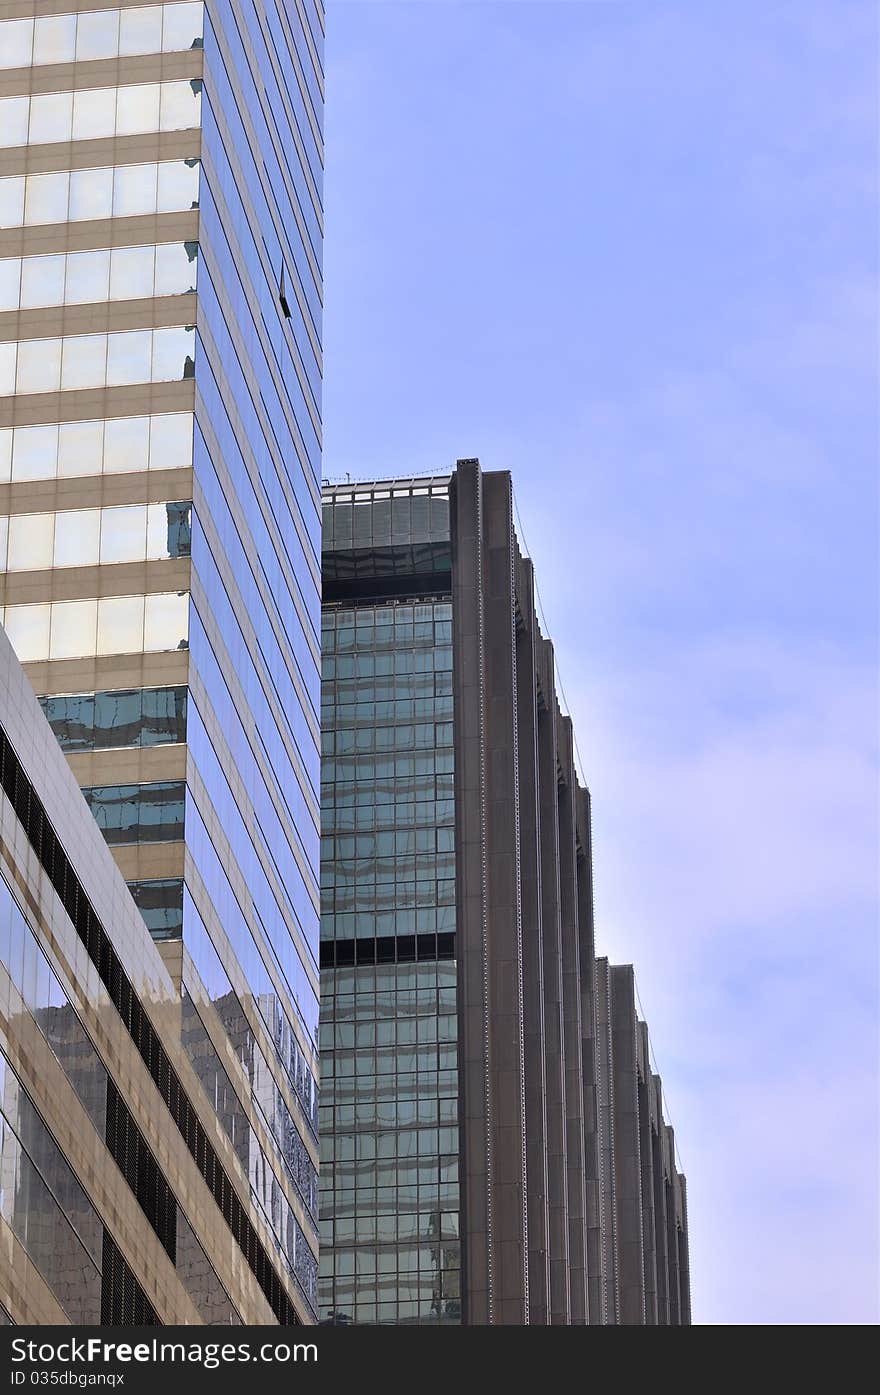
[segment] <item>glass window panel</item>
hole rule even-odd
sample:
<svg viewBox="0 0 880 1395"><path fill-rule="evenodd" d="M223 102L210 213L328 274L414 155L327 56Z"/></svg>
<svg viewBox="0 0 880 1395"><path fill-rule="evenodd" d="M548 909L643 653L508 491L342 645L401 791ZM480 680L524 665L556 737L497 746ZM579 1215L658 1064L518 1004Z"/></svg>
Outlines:
<svg viewBox="0 0 880 1395"><path fill-rule="evenodd" d="M26 308L40 306L59 305L63 303L64 291L65 258L63 254L24 258L22 264L21 291L21 307Z"/></svg>
<svg viewBox="0 0 880 1395"><path fill-rule="evenodd" d="M185 161L163 162L158 165L158 183L156 208L158 212L185 210L198 206L199 168L199 160Z"/></svg>
<svg viewBox="0 0 880 1395"><path fill-rule="evenodd" d="M105 433L105 459L102 464L108 474L124 473L130 470L145 470L148 452L149 430L149 417L117 417L107 422Z"/></svg>
<svg viewBox="0 0 880 1395"><path fill-rule="evenodd" d="M32 60L35 65L68 62L73 61L75 56L76 14L38 17L35 22Z"/></svg>
<svg viewBox="0 0 880 1395"><path fill-rule="evenodd" d="M113 199L113 178L114 172L112 168L73 171L70 176L70 220L78 221L111 217Z"/></svg>
<svg viewBox="0 0 880 1395"><path fill-rule="evenodd" d="M136 831L139 819L139 807L140 787L136 785L94 787L85 792L94 817L109 843L114 844L133 841L130 835Z"/></svg>
<svg viewBox="0 0 880 1395"><path fill-rule="evenodd" d="M61 359L61 339L56 339L43 340L21 341L18 348L18 358L16 378L17 391L25 393L34 393L58 390L60 383Z"/></svg>
<svg viewBox="0 0 880 1395"><path fill-rule="evenodd" d="M125 472L146 470L148 466L149 417L115 418L105 422L104 471L109 472Z"/></svg>
<svg viewBox="0 0 880 1395"><path fill-rule="evenodd" d="M144 632L144 648L146 652L187 648L189 593L169 593L147 596Z"/></svg>
<svg viewBox="0 0 880 1395"><path fill-rule="evenodd" d="M116 135L133 134L159 130L159 112L160 84L154 83L118 88L116 124Z"/></svg>
<svg viewBox="0 0 880 1395"><path fill-rule="evenodd" d="M104 382L107 353L107 334L71 336L63 341L63 350L61 383L62 389L72 389L102 386Z"/></svg>
<svg viewBox="0 0 880 1395"><path fill-rule="evenodd" d="M155 164L118 166L114 173L113 204L113 213L115 217L135 215L154 211L156 206L156 192L157 168Z"/></svg>
<svg viewBox="0 0 880 1395"><path fill-rule="evenodd" d="M46 659L49 653L50 604L46 603L37 605L7 606L4 617L4 628L18 658L22 663Z"/></svg>
<svg viewBox="0 0 880 1395"><path fill-rule="evenodd" d="M34 22L33 18L4 21L0 26L0 68L10 68L28 66L31 62Z"/></svg>
<svg viewBox="0 0 880 1395"><path fill-rule="evenodd" d="M72 127L73 92L35 94L31 97L30 120L28 137L29 143L50 143L70 140Z"/></svg>
<svg viewBox="0 0 880 1395"><path fill-rule="evenodd" d="M185 293L196 290L197 242L189 242L184 244L178 243L159 244L156 249L155 284L155 294L159 296Z"/></svg>
<svg viewBox="0 0 880 1395"><path fill-rule="evenodd" d="M65 751L89 750L93 745L94 699L89 693L64 697L45 697L38 699L57 739Z"/></svg>
<svg viewBox="0 0 880 1395"><path fill-rule="evenodd" d="M14 394L16 379L17 346L15 342L0 343L0 396L8 396Z"/></svg>
<svg viewBox="0 0 880 1395"><path fill-rule="evenodd" d="M10 428L0 429L0 482L9 482L11 478L13 433Z"/></svg>
<svg viewBox="0 0 880 1395"><path fill-rule="evenodd" d="M57 425L41 425L16 428L14 435L12 470L12 477L14 481L51 478L55 475L58 450L59 429Z"/></svg>
<svg viewBox="0 0 880 1395"><path fill-rule="evenodd" d="M10 520L7 566L10 571L35 570L52 567L54 527L54 513L13 515Z"/></svg>
<svg viewBox="0 0 880 1395"><path fill-rule="evenodd" d="M119 12L112 10L108 12L91 12L81 13L78 18L76 41L76 60L100 59L115 56L118 52L119 20Z"/></svg>
<svg viewBox="0 0 880 1395"><path fill-rule="evenodd" d="M7 546L8 542L9 520L8 516L3 515L0 519L0 570L6 567Z"/></svg>
<svg viewBox="0 0 880 1395"><path fill-rule="evenodd" d="M108 386L144 382L150 381L151 343L151 333L148 329L108 335L109 345L106 382Z"/></svg>
<svg viewBox="0 0 880 1395"><path fill-rule="evenodd" d="M68 253L64 298L66 304L84 304L105 301L108 297L110 258L109 248L95 251Z"/></svg>
<svg viewBox="0 0 880 1395"><path fill-rule="evenodd" d="M0 179L0 228L21 226L24 220L24 210L25 176L16 176Z"/></svg>
<svg viewBox="0 0 880 1395"><path fill-rule="evenodd" d="M173 558L188 557L191 553L191 504L187 502L176 502L156 506L152 506L162 511L161 531L164 533L167 555Z"/></svg>
<svg viewBox="0 0 880 1395"><path fill-rule="evenodd" d="M191 413L172 414L155 416L151 419L150 436L150 468L189 466L192 462L193 418Z"/></svg>
<svg viewBox="0 0 880 1395"><path fill-rule="evenodd" d="M27 226L66 221L68 215L68 202L69 176L67 172L33 175L27 176L24 212L24 222Z"/></svg>
<svg viewBox="0 0 880 1395"><path fill-rule="evenodd" d="M29 100L26 96L18 97L0 98L0 129L3 133L4 144L8 146L21 146L27 143Z"/></svg>
<svg viewBox="0 0 880 1395"><path fill-rule="evenodd" d="M101 514L101 509L63 510L55 515L54 565L58 567L79 565L84 566L96 565L98 561Z"/></svg>
<svg viewBox="0 0 880 1395"><path fill-rule="evenodd" d="M74 96L72 134L74 140L90 139L107 137L114 134L116 109L116 89L109 88L79 90Z"/></svg>
<svg viewBox="0 0 880 1395"><path fill-rule="evenodd" d="M146 543L146 505L132 505L118 508L108 508L103 511L100 557L101 564L144 559Z"/></svg>
<svg viewBox="0 0 880 1395"><path fill-rule="evenodd" d="M111 255L110 286L110 299L129 299L151 297L153 293L154 266L156 249L153 245L145 246L124 247L114 248Z"/></svg>
<svg viewBox="0 0 880 1395"><path fill-rule="evenodd" d="M172 555L169 549L169 518L166 504L152 504L147 507L147 532L146 555L149 560L164 559Z"/></svg>
<svg viewBox="0 0 880 1395"><path fill-rule="evenodd" d="M164 6L164 20L162 42L163 50L168 51L186 50L195 46L195 40L200 39L203 32L203 4L199 3L168 4Z"/></svg>
<svg viewBox="0 0 880 1395"><path fill-rule="evenodd" d="M194 331L180 327L155 330L153 337L152 381L172 381L187 377L193 376L195 339Z"/></svg>
<svg viewBox="0 0 880 1395"><path fill-rule="evenodd" d="M142 692L142 707L140 737L140 744L147 745L184 741L186 729L186 688L167 688L163 689L147 689Z"/></svg>
<svg viewBox="0 0 880 1395"><path fill-rule="evenodd" d="M190 516L191 506L189 502L152 504L147 507L147 559L160 559L190 556L191 534Z"/></svg>
<svg viewBox="0 0 880 1395"><path fill-rule="evenodd" d="M54 603L52 609L49 657L55 659L88 656L95 654L97 607L97 600L91 599Z"/></svg>
<svg viewBox="0 0 880 1395"><path fill-rule="evenodd" d="M5 311L16 310L19 306L19 296L22 264L21 259L17 258L7 258L0 260L0 310Z"/></svg>
<svg viewBox="0 0 880 1395"><path fill-rule="evenodd" d="M164 131L188 129L199 125L200 113L200 87L198 79L190 81L179 81L163 83L161 97L161 116L158 128ZM195 89L192 82L196 83Z"/></svg>
<svg viewBox="0 0 880 1395"><path fill-rule="evenodd" d="M98 603L97 654L102 655L139 652L143 645L144 619L144 596L103 598Z"/></svg>
<svg viewBox="0 0 880 1395"><path fill-rule="evenodd" d="M142 712L142 691L138 689L104 692L95 694L95 745L108 747L133 746L137 744Z"/></svg>
<svg viewBox="0 0 880 1395"><path fill-rule="evenodd" d="M161 52L162 8L159 4L122 10L121 15L119 39L119 55L156 53Z"/></svg>
<svg viewBox="0 0 880 1395"><path fill-rule="evenodd" d="M74 477L100 473L102 449L103 423L98 421L64 423L59 430L58 474L61 477Z"/></svg>

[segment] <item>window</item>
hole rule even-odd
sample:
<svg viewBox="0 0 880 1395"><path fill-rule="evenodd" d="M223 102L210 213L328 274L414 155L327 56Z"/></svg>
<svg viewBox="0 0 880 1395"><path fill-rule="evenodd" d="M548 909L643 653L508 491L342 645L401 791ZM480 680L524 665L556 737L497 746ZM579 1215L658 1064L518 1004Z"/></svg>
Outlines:
<svg viewBox="0 0 880 1395"><path fill-rule="evenodd" d="M0 22L0 69L135 55L185 50L200 46L203 29L203 5L199 2L92 11Z"/></svg>
<svg viewBox="0 0 880 1395"><path fill-rule="evenodd" d="M198 206L199 160L189 160L15 176L0 179L0 227L14 227L129 216L158 212L184 211Z"/></svg>
<svg viewBox="0 0 880 1395"><path fill-rule="evenodd" d="M123 86L0 98L0 127L4 134L4 145L9 147L111 137L160 131L173 131L197 128L200 121L201 79L143 83Z"/></svg>
<svg viewBox="0 0 880 1395"><path fill-rule="evenodd" d="M190 412L165 415L115 418L104 421L90 421L0 429L0 482L79 476L191 465L193 420Z"/></svg>
<svg viewBox="0 0 880 1395"><path fill-rule="evenodd" d="M0 618L21 663L56 658L175 650L187 648L189 594L183 592L127 597L120 597L6 606Z"/></svg>
<svg viewBox="0 0 880 1395"><path fill-rule="evenodd" d="M194 375L195 333L194 325L152 330L138 330L107 334L73 336L63 339L21 340L18 344L0 345L0 395L25 394L92 387L119 386L143 382L180 380Z"/></svg>

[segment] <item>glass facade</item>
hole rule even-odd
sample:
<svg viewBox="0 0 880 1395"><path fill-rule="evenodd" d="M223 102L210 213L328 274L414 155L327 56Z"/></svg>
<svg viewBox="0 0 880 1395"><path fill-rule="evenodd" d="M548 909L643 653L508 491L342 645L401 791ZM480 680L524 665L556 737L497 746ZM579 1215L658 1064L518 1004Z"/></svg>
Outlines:
<svg viewBox="0 0 880 1395"><path fill-rule="evenodd" d="M0 1212L72 1324L99 1324L102 1320L102 1276L104 1272L104 1226L83 1185L9 1061L9 1042L24 1031L22 1018L32 1021L52 1052L102 1141L108 1132L108 1073L61 981L4 875L0 873L0 998L7 1027L0 1032ZM172 1249L179 1278L206 1322L238 1324L242 1320L210 1264L180 1205L171 1201L175 1216Z"/></svg>
<svg viewBox="0 0 880 1395"><path fill-rule="evenodd" d="M0 620L37 687L52 728L71 758L92 752L86 797L108 841L131 871L133 848L150 843L149 876L132 878L131 891L156 942L182 937L187 949L180 992L198 1008L187 1015L187 1050L209 1061L210 1023L225 1019L231 994L239 1010L231 1042L253 1092L235 1108L214 1064L200 1075L206 1093L230 1121L261 1111L267 1144L250 1129L241 1165L306 1321L317 1315L316 1163L320 773L319 755L323 22L322 7L269 0L244 11L227 0L89 8L87 1L67 14L25 15L0 22L0 68L40 70L26 96L13 76L0 99L0 424ZM152 764L173 744L186 750L186 778ZM22 245L17 229L40 227L40 247ZM97 476L122 476L107 494ZM136 784L129 752L139 750Z"/></svg>
<svg viewBox="0 0 880 1395"><path fill-rule="evenodd" d="M321 1227L320 1308L322 1321L340 1323L457 1323L461 1316L458 1165L459 1161L455 931L455 827L452 684L452 613L449 578L437 580L449 561L448 493L444 483L325 493L323 560L326 593L322 625L322 823ZM418 595L428 577L437 594Z"/></svg>

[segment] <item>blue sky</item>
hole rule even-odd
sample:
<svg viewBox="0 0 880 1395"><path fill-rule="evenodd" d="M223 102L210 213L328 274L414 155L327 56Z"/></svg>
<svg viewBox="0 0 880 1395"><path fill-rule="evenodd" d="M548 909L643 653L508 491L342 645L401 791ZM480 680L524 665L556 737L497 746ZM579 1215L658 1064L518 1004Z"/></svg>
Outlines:
<svg viewBox="0 0 880 1395"><path fill-rule="evenodd" d="M876 5L870 0L603 0L599 3L328 0L324 472L366 477L449 468L459 455L511 471L594 802L598 947L620 961L633 961L690 1187L694 1320L709 1322L872 1322L877 1320L877 331Z"/></svg>

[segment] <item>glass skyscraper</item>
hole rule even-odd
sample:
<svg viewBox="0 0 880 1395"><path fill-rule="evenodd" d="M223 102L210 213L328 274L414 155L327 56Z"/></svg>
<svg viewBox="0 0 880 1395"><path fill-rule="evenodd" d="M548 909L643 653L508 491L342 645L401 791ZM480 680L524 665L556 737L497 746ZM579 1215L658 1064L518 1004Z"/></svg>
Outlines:
<svg viewBox="0 0 880 1395"><path fill-rule="evenodd" d="M321 1206L320 1321L328 1323L511 1325L683 1324L690 1321L686 1193L636 1002L632 970L595 957L593 926L590 797L576 770L573 730L557 699L552 645L539 629L532 567L516 541L511 477L466 459L448 476L328 485L324 488L323 583L321 946Z"/></svg>
<svg viewBox="0 0 880 1395"><path fill-rule="evenodd" d="M325 1246L320 1313L325 1320L399 1324L461 1321L458 1153L457 970L455 956L455 820L452 670L452 605L448 583L425 584L424 569L449 577L449 478L327 491L325 498L322 723L322 1041L324 1048L322 1224Z"/></svg>
<svg viewBox="0 0 880 1395"><path fill-rule="evenodd" d="M317 1296L317 1119L321 310L323 17L319 0L235 0L104 6L72 1L63 14L33 0L0 24L0 617L181 995L181 1041L239 1156L257 1225L264 1228L296 1316L313 1321Z"/></svg>

